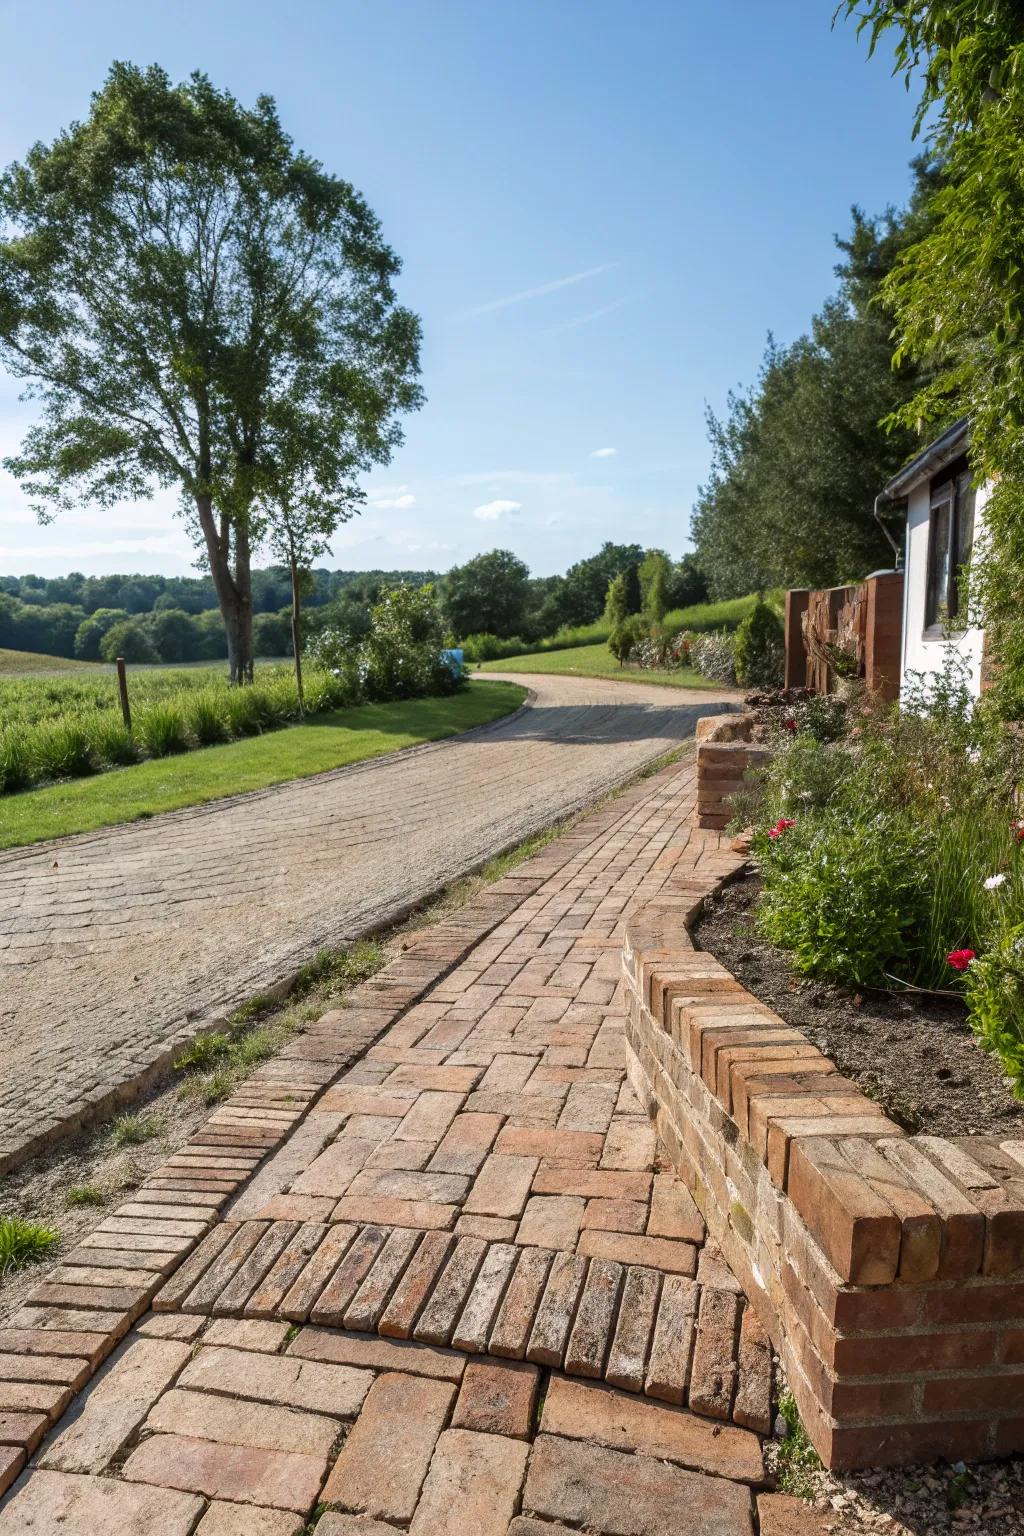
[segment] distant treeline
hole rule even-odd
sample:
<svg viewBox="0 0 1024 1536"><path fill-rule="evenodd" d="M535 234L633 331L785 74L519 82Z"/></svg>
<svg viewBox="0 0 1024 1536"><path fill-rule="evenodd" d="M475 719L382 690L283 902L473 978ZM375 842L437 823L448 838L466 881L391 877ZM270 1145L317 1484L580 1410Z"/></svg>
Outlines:
<svg viewBox="0 0 1024 1536"><path fill-rule="evenodd" d="M387 587L436 585L447 632L455 642L482 635L533 643L570 627L590 624L603 617L609 586L621 574L639 591L638 573L648 553L642 546L605 543L597 553L573 564L563 576L531 577L527 565L508 550L494 550L442 575L429 571L351 572L316 569L304 575L303 632L310 636L326 628L345 631L358 641L370 631L371 609ZM211 578L140 575L85 576L74 572L67 577L0 576L0 647L86 660L183 663L224 658L227 654L224 628ZM281 658L291 653L290 578L286 567L273 566L253 572L255 655ZM685 607L706 597L706 584L691 555L674 562L658 550L667 608Z"/></svg>
<svg viewBox="0 0 1024 1536"><path fill-rule="evenodd" d="M86 660L108 660L119 654L134 662L188 662L227 657L225 633L212 580L208 577L168 577L135 573L92 577L75 572L63 577L0 576L0 647ZM438 578L430 571L351 572L316 569L306 574L303 601L313 624L330 610L332 619L344 623L347 610L353 610L361 623L383 588L403 583L418 587ZM290 580L287 568L274 566L253 572L255 651L260 656L284 656L291 653Z"/></svg>

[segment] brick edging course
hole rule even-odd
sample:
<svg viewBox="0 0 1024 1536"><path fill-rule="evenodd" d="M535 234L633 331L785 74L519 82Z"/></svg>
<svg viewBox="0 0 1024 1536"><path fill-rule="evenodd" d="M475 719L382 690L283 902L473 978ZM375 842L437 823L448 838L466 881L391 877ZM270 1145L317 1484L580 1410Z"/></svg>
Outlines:
<svg viewBox="0 0 1024 1536"><path fill-rule="evenodd" d="M753 996L713 956L695 951L688 930L704 903L744 863L740 854L723 854L705 878L695 875L627 920L623 962L629 1016L627 1047L630 1081L782 1357L810 1437L829 1468L1004 1455L1024 1449L1024 1143L985 1138L907 1137L803 1035Z"/></svg>

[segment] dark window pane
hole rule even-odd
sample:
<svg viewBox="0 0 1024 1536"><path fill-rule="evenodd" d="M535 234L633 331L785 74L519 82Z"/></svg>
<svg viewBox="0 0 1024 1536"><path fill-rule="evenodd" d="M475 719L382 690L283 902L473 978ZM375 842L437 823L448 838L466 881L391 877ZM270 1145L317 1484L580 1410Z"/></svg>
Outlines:
<svg viewBox="0 0 1024 1536"><path fill-rule="evenodd" d="M926 620L928 626L944 623L948 615L952 552L952 521L953 501L952 486L948 484L933 492L931 508Z"/></svg>

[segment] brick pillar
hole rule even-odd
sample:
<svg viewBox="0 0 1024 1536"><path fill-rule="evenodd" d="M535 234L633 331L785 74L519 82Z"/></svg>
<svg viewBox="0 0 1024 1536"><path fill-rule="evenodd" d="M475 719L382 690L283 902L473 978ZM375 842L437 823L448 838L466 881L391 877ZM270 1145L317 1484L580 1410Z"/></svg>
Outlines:
<svg viewBox="0 0 1024 1536"><path fill-rule="evenodd" d="M807 609L810 594L808 589L790 589L785 595L785 638L784 683L786 687L804 687L807 682L807 665L802 633L802 618Z"/></svg>
<svg viewBox="0 0 1024 1536"><path fill-rule="evenodd" d="M865 636L865 679L868 690L887 700L896 700L900 691L902 619L904 576L902 572L894 571L872 576L866 581L867 605Z"/></svg>

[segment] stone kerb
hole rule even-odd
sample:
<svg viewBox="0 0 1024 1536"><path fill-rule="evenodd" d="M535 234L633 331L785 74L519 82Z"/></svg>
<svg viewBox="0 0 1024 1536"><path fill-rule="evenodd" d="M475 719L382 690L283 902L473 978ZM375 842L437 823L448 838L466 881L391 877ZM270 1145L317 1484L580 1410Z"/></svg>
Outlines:
<svg viewBox="0 0 1024 1536"><path fill-rule="evenodd" d="M687 930L705 898L740 862L723 854L715 866L627 920L623 965L628 1010L627 1053L631 1084L657 1125L658 1135L778 1349L809 1433L825 1464L832 1468L1004 1455L1024 1450L1024 1142L908 1136L802 1035L749 993L712 957L694 950Z"/></svg>
<svg viewBox="0 0 1024 1536"><path fill-rule="evenodd" d="M740 787L748 771L766 761L769 754L767 747L751 744L751 733L755 717L751 712L706 716L697 722L696 733L697 794L694 811L695 825L708 830L722 830L732 817L730 798Z"/></svg>

